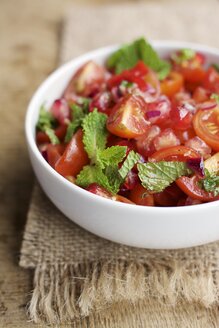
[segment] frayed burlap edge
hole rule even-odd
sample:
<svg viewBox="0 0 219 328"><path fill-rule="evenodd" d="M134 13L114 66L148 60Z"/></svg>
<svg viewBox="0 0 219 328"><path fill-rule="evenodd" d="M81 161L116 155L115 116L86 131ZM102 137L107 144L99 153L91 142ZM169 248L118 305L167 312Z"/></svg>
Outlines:
<svg viewBox="0 0 219 328"><path fill-rule="evenodd" d="M36 323L45 322L51 324L76 320L102 311L112 305L126 302L126 306L133 307L137 302L141 301L146 302L153 299L164 304L173 306L181 302L200 304L205 307L212 307L218 303L218 289L211 271L205 270L201 263L193 273L187 271L177 263L173 261L169 263L159 262L154 261L142 264L132 262L120 261L119 262L91 263L72 265L42 265L38 266L35 272L34 285L34 289L29 307L29 314L31 319Z"/></svg>

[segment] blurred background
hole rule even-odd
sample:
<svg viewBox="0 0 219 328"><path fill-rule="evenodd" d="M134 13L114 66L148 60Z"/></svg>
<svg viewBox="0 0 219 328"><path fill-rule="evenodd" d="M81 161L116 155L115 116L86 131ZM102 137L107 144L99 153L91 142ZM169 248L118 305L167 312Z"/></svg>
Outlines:
<svg viewBox="0 0 219 328"><path fill-rule="evenodd" d="M0 125L0 149L1 153L0 168L0 197L1 201L0 216L0 321L2 317L5 324L0 323L0 327L18 327L15 322L21 320L26 321L24 310L32 282L32 275L18 267L19 252L32 186L34 179L27 152L24 134L24 118L28 102L37 87L58 64L58 52L60 48L60 40L63 24L63 17L70 11L74 11L74 6L82 6L87 20L78 18L78 31L83 30L83 26L98 26L98 17L89 21L89 10L102 6L106 7L105 14L110 6L123 6L125 18L127 6L131 4L135 7L144 4L148 6L149 14L154 12L158 13L145 33L149 38L182 39L186 41L193 41L219 47L218 30L219 0L148 0L142 1L134 0L130 1L120 0L109 1L103 0L0 0ZM111 42L123 42L112 21L98 32L103 34L105 29L115 29ZM125 24L124 29L130 29L130 40L138 31L135 25L133 29L131 20L129 25ZM98 38L98 33L94 35L88 35L89 38ZM197 41L197 32L201 36ZM25 322L21 327L27 327ZM104 45L96 42L92 44ZM144 23L147 24L147 17ZM159 24L159 29L155 27Z"/></svg>

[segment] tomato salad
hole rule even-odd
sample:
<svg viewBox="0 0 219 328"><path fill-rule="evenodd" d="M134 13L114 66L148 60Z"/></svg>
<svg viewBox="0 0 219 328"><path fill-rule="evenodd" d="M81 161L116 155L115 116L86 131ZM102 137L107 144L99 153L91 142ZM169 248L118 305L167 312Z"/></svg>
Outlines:
<svg viewBox="0 0 219 328"><path fill-rule="evenodd" d="M88 61L74 74L60 99L55 100L49 109L41 108L36 130L36 141L40 151L48 163L60 174L71 182L97 195L121 202L146 206L179 206L192 205L219 200L219 69L216 64L206 65L204 55L191 49L180 49L165 59L161 59L149 43L144 39L138 39L132 43L124 46L111 55L102 67L93 61Z"/></svg>

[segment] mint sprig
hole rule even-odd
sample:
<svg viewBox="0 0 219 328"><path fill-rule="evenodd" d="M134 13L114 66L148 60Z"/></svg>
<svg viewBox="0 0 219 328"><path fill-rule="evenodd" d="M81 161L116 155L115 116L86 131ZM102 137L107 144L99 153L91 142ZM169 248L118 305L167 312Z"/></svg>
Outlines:
<svg viewBox="0 0 219 328"><path fill-rule="evenodd" d="M57 144L61 143L60 142L53 129L53 127L55 123L55 119L50 112L45 109L44 105L43 104L40 108L39 118L38 119L37 125L37 129L46 133L50 140L50 141L53 145Z"/></svg>
<svg viewBox="0 0 219 328"><path fill-rule="evenodd" d="M103 150L98 150L97 157L97 162L101 167L105 168L108 166L118 166L118 164L122 161L125 156L127 148L126 146L120 146L116 145L118 146L112 146L107 148Z"/></svg>
<svg viewBox="0 0 219 328"><path fill-rule="evenodd" d="M144 38L140 38L135 41L131 44L125 45L119 49L108 58L107 63L107 68L115 70L116 74L120 74L123 71L131 68L135 66L140 59L148 66L158 73L158 77L162 80L169 74L170 70L170 63L160 58L157 53L153 48Z"/></svg>
<svg viewBox="0 0 219 328"><path fill-rule="evenodd" d="M192 173L192 172L187 166L185 162L168 162L162 161L160 162L155 162L139 163L137 166L139 173L139 177L143 186L148 190L155 192L160 192L162 191L177 179L182 176L186 176Z"/></svg>
<svg viewBox="0 0 219 328"><path fill-rule="evenodd" d="M86 116L85 117L82 124L84 134L83 137L83 141L85 149L91 161L91 163L96 163L97 159L97 155L98 151L104 150L106 145L108 133L106 127L106 123L107 117L105 114L98 112L95 108L94 111L90 113Z"/></svg>
<svg viewBox="0 0 219 328"><path fill-rule="evenodd" d="M106 115L99 112L95 109L95 110L87 115L83 120L82 126L84 135L83 134L83 139L84 147L91 161L89 165L85 166L78 175L76 179L76 184L82 187L86 188L89 184L93 183L97 183L115 195L117 193L122 182L121 176L118 173L118 165L124 158L126 154L127 147L123 146L114 146L106 148L107 136L108 134L106 128Z"/></svg>

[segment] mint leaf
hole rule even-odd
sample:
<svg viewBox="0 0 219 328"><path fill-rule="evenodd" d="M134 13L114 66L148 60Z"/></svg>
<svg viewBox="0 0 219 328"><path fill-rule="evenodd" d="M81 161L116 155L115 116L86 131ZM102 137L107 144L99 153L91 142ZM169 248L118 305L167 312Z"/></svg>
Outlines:
<svg viewBox="0 0 219 328"><path fill-rule="evenodd" d="M115 70L116 74L118 74L125 70L129 69L135 66L139 60L143 60L145 64L157 72L160 79L164 79L168 75L170 71L170 64L166 61L161 59L156 52L152 47L144 38L140 38L135 41L131 44L125 45L118 50L109 57L107 61L107 67Z"/></svg>
<svg viewBox="0 0 219 328"><path fill-rule="evenodd" d="M130 151L128 155L123 164L119 170L119 173L122 178L124 180L129 172L140 159L140 155L132 150L133 151Z"/></svg>
<svg viewBox="0 0 219 328"><path fill-rule="evenodd" d="M169 74L171 65L166 61L161 59L151 45L143 38L140 39L135 41L135 44L137 48L139 53L140 59L144 61L144 63L154 70L154 71L158 73L158 78L163 79Z"/></svg>
<svg viewBox="0 0 219 328"><path fill-rule="evenodd" d="M106 123L107 117L105 114L98 112L95 108L95 110L87 115L84 119L82 125L84 134L83 137L83 141L85 149L88 155L91 160L92 164L96 162L97 154L98 150L103 150L105 147L108 133L106 129Z"/></svg>
<svg viewBox="0 0 219 328"><path fill-rule="evenodd" d="M40 130L46 133L48 136L52 144L58 144L60 143L58 137L56 136L54 131L53 128L52 128L55 122L55 120L51 113L45 109L44 105L43 104L40 108L39 119L38 117L37 128Z"/></svg>
<svg viewBox="0 0 219 328"><path fill-rule="evenodd" d="M115 195L118 192L120 184L119 180L115 179L115 171L109 168L108 169L108 174L104 173L100 166L96 165L86 165L77 176L76 180L76 184L84 188L88 187L91 183L96 183ZM117 172L118 174L118 168L116 168Z"/></svg>
<svg viewBox="0 0 219 328"><path fill-rule="evenodd" d="M137 165L139 173L138 174L143 186L148 190L155 192L161 192L173 182L177 179L182 176L191 174L191 170L187 166L185 162L168 162L163 161L159 162L154 162L140 163Z"/></svg>
<svg viewBox="0 0 219 328"><path fill-rule="evenodd" d="M107 190L110 190L112 194L117 194L120 188L121 183L122 185L123 180L120 175L118 171L118 166L111 165L106 168L104 174L105 172L106 177L107 177L110 188L110 189Z"/></svg>
<svg viewBox="0 0 219 328"><path fill-rule="evenodd" d="M73 104L72 106L71 104L72 116L72 120L69 124L67 130L65 138L65 142L69 142L76 131L81 125L85 116L85 114L82 108L79 106L75 104Z"/></svg>
<svg viewBox="0 0 219 328"><path fill-rule="evenodd" d="M97 158L97 162L103 167L105 167L111 165L118 165L124 158L126 154L127 147L125 146L112 146L98 152ZM117 169L118 171L118 168Z"/></svg>
<svg viewBox="0 0 219 328"><path fill-rule="evenodd" d="M118 50L109 57L107 61L107 67L109 68L113 68L117 74L121 73L124 70L126 70L135 66L139 59L137 49L134 43L129 45L125 45Z"/></svg>
<svg viewBox="0 0 219 328"><path fill-rule="evenodd" d="M202 189L203 189L208 192L212 192L214 195L215 196L219 195L219 176L213 173L214 174L210 173L206 168L205 170L205 174L206 178L201 180L201 185Z"/></svg>
<svg viewBox="0 0 219 328"><path fill-rule="evenodd" d="M97 166L87 165L88 166L84 166L83 168L77 176L76 180L76 184L84 188L85 188L92 183L104 184L104 185L108 183L103 181L106 180L106 179L103 173L102 172L101 168Z"/></svg>

